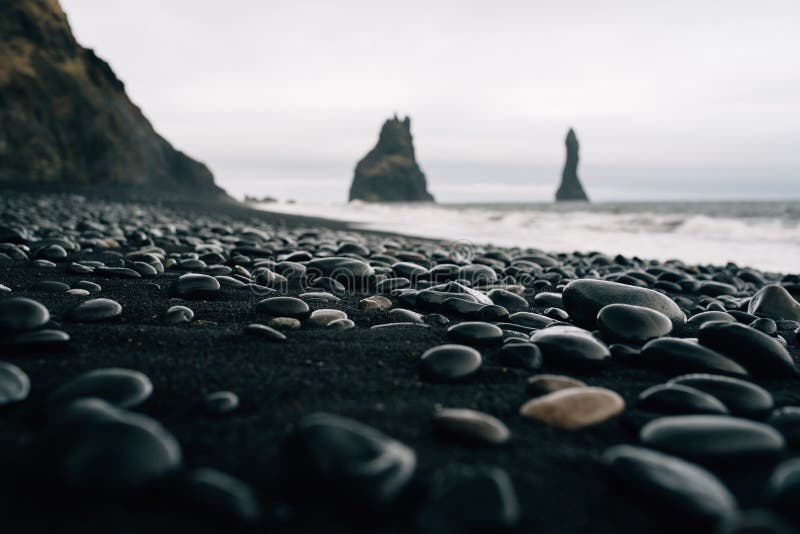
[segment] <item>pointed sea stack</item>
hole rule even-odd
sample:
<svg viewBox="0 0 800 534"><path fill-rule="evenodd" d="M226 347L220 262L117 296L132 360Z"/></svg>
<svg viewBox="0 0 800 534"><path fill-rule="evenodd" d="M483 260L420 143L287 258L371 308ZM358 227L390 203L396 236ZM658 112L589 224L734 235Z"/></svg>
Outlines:
<svg viewBox="0 0 800 534"><path fill-rule="evenodd" d="M434 198L427 190L426 178L416 161L412 136L410 130L410 117L401 120L395 115L392 119L387 120L382 127L377 145L357 164L349 195L349 200L359 200L373 202L433 202Z"/></svg>
<svg viewBox="0 0 800 534"><path fill-rule="evenodd" d="M130 101L121 82L106 62L98 57L93 50L82 47L74 37L66 17L57 0L0 0L0 185L48 187L81 186L93 188L109 186L116 190L191 192L194 196L223 195L207 167L178 151L156 132L137 106Z"/></svg>
<svg viewBox="0 0 800 534"><path fill-rule="evenodd" d="M583 201L588 202L589 200L579 180L577 173L577 168L579 160L579 144L573 129L570 129L566 137L565 143L566 147L566 160L562 175L562 181L556 193L555 199L557 202L564 201Z"/></svg>

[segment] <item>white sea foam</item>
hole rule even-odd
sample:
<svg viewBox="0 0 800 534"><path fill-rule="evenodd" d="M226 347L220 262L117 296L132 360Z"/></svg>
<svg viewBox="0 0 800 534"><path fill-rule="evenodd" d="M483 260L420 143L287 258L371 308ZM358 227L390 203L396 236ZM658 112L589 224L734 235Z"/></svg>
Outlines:
<svg viewBox="0 0 800 534"><path fill-rule="evenodd" d="M484 204L461 205L337 203L272 203L259 206L268 211L314 216L349 221L363 228L427 237L503 246L533 247L549 251L595 251L662 260L679 259L692 264L723 264L729 261L769 271L800 273L800 202L624 203L581 204Z"/></svg>

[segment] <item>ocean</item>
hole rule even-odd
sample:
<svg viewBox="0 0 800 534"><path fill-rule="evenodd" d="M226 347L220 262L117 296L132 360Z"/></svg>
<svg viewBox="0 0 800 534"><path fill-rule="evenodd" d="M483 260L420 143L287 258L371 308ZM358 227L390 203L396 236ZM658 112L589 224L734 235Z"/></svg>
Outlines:
<svg viewBox="0 0 800 534"><path fill-rule="evenodd" d="M455 241L462 246L491 243L500 246L530 247L553 252L592 251L661 260L678 259L688 264L723 264L730 262L771 272L800 273L800 200L793 201L649 202L608 202L585 204L553 203L513 204L375 204L357 202L345 203L265 203L256 206L267 211L322 217L353 222L357 227Z"/></svg>

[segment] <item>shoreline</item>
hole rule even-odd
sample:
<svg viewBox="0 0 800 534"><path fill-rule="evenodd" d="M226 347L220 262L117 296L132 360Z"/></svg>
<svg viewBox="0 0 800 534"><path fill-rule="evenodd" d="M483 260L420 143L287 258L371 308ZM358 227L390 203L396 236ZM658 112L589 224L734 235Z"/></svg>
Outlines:
<svg viewBox="0 0 800 534"><path fill-rule="evenodd" d="M628 364L624 358L607 358L601 369L577 372L547 360L535 371L503 364L500 345L479 346L483 361L480 371L458 383L434 383L420 377L419 357L431 347L452 342L447 328L467 318L450 310L418 308L391 294L392 308L412 308L424 314L441 313L451 324L427 323L428 327L370 328L395 321L387 310L364 310L359 301L376 293L374 286L336 294L342 300L326 303L307 299L311 309L343 310L356 326L343 332L305 322L299 330L285 330L286 341L276 342L243 334L248 324L268 322L256 305L264 296L225 285L211 299L176 299L169 289L179 276L194 270L173 265L153 278L123 278L97 273L72 274L67 267L74 261L132 262L124 255L153 246L165 248L168 257L188 260L200 244L200 254L213 254L220 244L225 265L233 265L234 248L248 246L247 228L256 227L270 238L256 248L270 249L273 258L300 250L334 254L349 241L367 248L372 256L389 253L422 263L433 262L442 241L354 229L336 221L263 212L238 205L214 205L184 201L137 205L102 200L63 206L64 198L41 195L38 209L29 209L30 198L4 196L3 205L17 207L2 212L4 224L13 219L32 230L84 240L116 236L118 247L75 250L49 270L19 262L0 266L0 283L12 288L11 295L33 298L47 307L55 324L72 338L63 350L35 349L2 356L29 375L33 386L29 399L0 411L0 462L9 478L0 488L0 506L8 531L125 532L219 532L269 530L280 532L414 532L416 511L427 500L425 488L434 475L446 465L494 465L508 472L522 513L512 532L639 532L708 531L702 526L644 500L612 482L599 459L608 447L622 443L636 444L639 428L655 416L637 406L640 392L677 374ZM153 394L134 410L155 419L181 443L184 472L208 466L236 477L253 489L263 515L254 525L243 524L178 485L159 492L133 493L122 498L91 489L79 494L60 487L51 493L29 471L32 449L46 424L40 413L53 389L83 372L104 367L123 367L143 372L153 381ZM418 466L406 500L390 510L366 518L359 507L339 503L336 491L302 499L288 494L282 482L285 439L303 416L322 410L362 421L414 449ZM620 394L627 406L623 414L577 432L553 428L521 416L518 409L531 398L525 389L528 377L544 373L565 374ZM511 442L500 446L481 446L443 438L432 429L431 416L438 405L479 410L497 417L511 430ZM561 291L561 269L613 276L615 269L677 268L663 263L606 264L603 258L553 254L553 268L532 278L527 310L540 315L552 306L534 300L539 293ZM713 470L733 492L742 510L760 506L764 484L774 461ZM70 319L70 312L80 300L97 296L120 302L122 314L105 322L85 323ZM777 406L797 404L797 379L755 380L770 392ZM220 390L234 391L241 401L237 410L212 416L202 408L205 395ZM82 279L101 284L101 293L85 298L46 290L39 284L50 279L74 286ZM713 301L726 304L727 299L696 292L665 292L693 313ZM191 323L165 325L162 316L171 305L185 305L195 312ZM790 325L778 324L778 333L787 339L791 357L800 358L800 348ZM716 271L689 271L699 281L731 274L719 265ZM492 265L485 253L505 248L476 246L476 255ZM288 284L283 294L297 298L304 289ZM681 326L673 334L683 337L696 336L696 330ZM491 506L491 499L477 498L474 507ZM797 451L789 447L780 458L794 457ZM307 489L321 487L310 474ZM347 246L341 254L356 254L358 248ZM177 232L164 233L173 224Z"/></svg>

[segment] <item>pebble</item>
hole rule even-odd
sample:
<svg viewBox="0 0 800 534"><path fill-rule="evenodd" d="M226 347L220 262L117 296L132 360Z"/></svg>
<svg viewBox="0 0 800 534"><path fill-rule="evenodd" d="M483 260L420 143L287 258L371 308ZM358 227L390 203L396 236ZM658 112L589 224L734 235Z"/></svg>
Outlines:
<svg viewBox="0 0 800 534"><path fill-rule="evenodd" d="M490 291L487 295L495 305L501 306L512 313L526 310L530 308L530 307L526 299L522 297L504 289L497 288Z"/></svg>
<svg viewBox="0 0 800 534"><path fill-rule="evenodd" d="M773 319L767 318L759 318L752 322L749 326L766 334L772 337L776 336L778 332L778 328L776 323Z"/></svg>
<svg viewBox="0 0 800 534"><path fill-rule="evenodd" d="M153 386L148 376L138 371L122 368L104 368L87 372L60 386L49 395L48 400L51 405L64 405L75 400L85 398L97 398L119 408L132 408L140 405L150 397L153 390Z"/></svg>
<svg viewBox="0 0 800 534"><path fill-rule="evenodd" d="M782 286L773 284L765 286L752 296L748 304L748 313L776 319L800 321L800 303Z"/></svg>
<svg viewBox="0 0 800 534"><path fill-rule="evenodd" d="M191 322L194 316L194 312L188 307L179 305L169 307L162 317L162 321L166 324L173 325Z"/></svg>
<svg viewBox="0 0 800 534"><path fill-rule="evenodd" d="M80 297L88 296L91 294L88 290L75 288L76 289L69 289L66 293L72 296L82 296Z"/></svg>
<svg viewBox="0 0 800 534"><path fill-rule="evenodd" d="M128 279L137 279L143 277L140 273L132 269L123 267L106 267L102 266L95 269L93 273L110 277Z"/></svg>
<svg viewBox="0 0 800 534"><path fill-rule="evenodd" d="M610 352L607 346L593 337L589 332L575 327L558 325L537 331L530 338L541 350L546 365L583 372L599 371L610 357Z"/></svg>
<svg viewBox="0 0 800 534"><path fill-rule="evenodd" d="M715 311L706 311L695 314L687 320L687 325L700 328L705 323L711 321L721 321L736 322L736 318L727 312Z"/></svg>
<svg viewBox="0 0 800 534"><path fill-rule="evenodd" d="M768 415L774 406L774 401L769 392L754 383L731 377L709 374L689 374L674 378L667 383L672 384L678 384L691 387L707 393L720 400L733 415L758 419L762 419Z"/></svg>
<svg viewBox="0 0 800 534"><path fill-rule="evenodd" d="M642 366L667 373L676 374L699 372L728 374L745 377L749 375L748 371L735 361L711 349L685 339L667 337L656 339L644 345L640 354L636 359Z"/></svg>
<svg viewBox="0 0 800 534"><path fill-rule="evenodd" d="M469 444L477 444L500 445L509 441L511 434L507 426L500 420L488 414L474 410L463 408L440 408L435 411L432 418L433 426L435 431L458 441L463 441Z"/></svg>
<svg viewBox="0 0 800 534"><path fill-rule="evenodd" d="M204 300L214 298L219 294L221 286L218 280L212 276L203 274L189 273L181 276L169 287L169 295L191 300Z"/></svg>
<svg viewBox="0 0 800 534"><path fill-rule="evenodd" d="M345 257L330 257L326 258L317 258L313 259L306 264L306 276L312 284L315 279L322 277L329 277L346 286L356 288L369 286L374 279L375 275L375 269L365 262L357 259Z"/></svg>
<svg viewBox="0 0 800 534"><path fill-rule="evenodd" d="M206 395L204 399L204 405L207 412L217 415L231 412L237 409L239 405L239 397L234 393L230 391L216 391Z"/></svg>
<svg viewBox="0 0 800 534"><path fill-rule="evenodd" d="M262 510L258 497L250 486L242 481L227 474L210 468L199 468L191 471L188 475L184 485L179 490L181 497L186 501L187 511L193 513L210 514L223 520L230 521L245 525L256 523L262 516Z"/></svg>
<svg viewBox="0 0 800 534"><path fill-rule="evenodd" d="M537 370L542 366L543 360L542 354L538 347L532 343L520 343L510 342L503 345L498 354L498 362L505 366L530 370Z"/></svg>
<svg viewBox="0 0 800 534"><path fill-rule="evenodd" d="M4 293L8 293L12 291L10 288L2 284L0 284L0 292Z"/></svg>
<svg viewBox="0 0 800 534"><path fill-rule="evenodd" d="M70 339L70 335L63 331L54 329L41 329L27 332L18 333L7 338L4 342L6 346L17 351L38 350L50 350L55 351L64 349L68 346Z"/></svg>
<svg viewBox="0 0 800 534"><path fill-rule="evenodd" d="M38 268L51 269L55 268L56 264L51 261L43 259L37 259L33 261L32 260L32 265Z"/></svg>
<svg viewBox="0 0 800 534"><path fill-rule="evenodd" d="M674 301L665 295L656 291L603 280L580 279L570 282L564 289L562 296L565 308L575 324L582 327L594 329L596 325L596 318L601 309L610 304L625 304L641 306L657 311L665 315L676 327L685 323L686 319L685 315Z"/></svg>
<svg viewBox="0 0 800 534"><path fill-rule="evenodd" d="M388 318L394 322L403 322L418 323L420 324L425 323L424 319L422 315L407 309L399 308L395 308L388 313Z"/></svg>
<svg viewBox="0 0 800 534"><path fill-rule="evenodd" d="M448 534L490 532L505 532L517 525L520 519L520 506L511 480L506 471L499 467L480 465L464 465L456 464L438 470L434 474L427 488L426 499L421 505L416 516L416 527L418 531L427 534Z"/></svg>
<svg viewBox="0 0 800 534"><path fill-rule="evenodd" d="M757 378L797 378L799 374L787 349L770 336L743 324L726 322L707 322L699 330L698 339L701 344L725 355L736 361L749 371L751 375Z"/></svg>
<svg viewBox="0 0 800 534"><path fill-rule="evenodd" d="M290 317L274 317L268 322L268 326L274 328L281 330L295 330L301 328L301 323L298 319Z"/></svg>
<svg viewBox="0 0 800 534"><path fill-rule="evenodd" d="M729 412L725 405L718 399L709 394L695 388L679 384L663 384L651 387L640 394L637 405L639 409L666 414L710 414L727 415Z"/></svg>
<svg viewBox="0 0 800 534"><path fill-rule="evenodd" d="M614 478L630 492L633 497L644 500L670 517L678 517L691 521L690 526L711 528L718 522L737 513L737 503L735 498L722 482L714 475L704 468L676 457L640 447L625 445L616 445L603 452L603 461Z"/></svg>
<svg viewBox="0 0 800 534"><path fill-rule="evenodd" d="M341 299L335 295L328 292L309 292L305 293L300 293L299 298L314 302L331 303L339 302Z"/></svg>
<svg viewBox="0 0 800 534"><path fill-rule="evenodd" d="M313 311L309 317L307 322L315 326L326 326L333 321L343 319L347 319L347 315L344 311L333 309L320 309Z"/></svg>
<svg viewBox="0 0 800 534"><path fill-rule="evenodd" d="M528 378L526 389L529 396L539 396L548 394L557 391L569 388L580 387L585 387L588 385L584 382L568 376L552 374L539 374Z"/></svg>
<svg viewBox="0 0 800 534"><path fill-rule="evenodd" d="M391 308L392 304L391 300L385 297L379 295L375 295L361 300L359 303L359 307L364 310L378 310L387 309Z"/></svg>
<svg viewBox="0 0 800 534"><path fill-rule="evenodd" d="M456 324L447 329L448 338L457 343L472 345L494 345L502 343L503 336L503 332L501 328L495 325L485 322L469 321Z"/></svg>
<svg viewBox="0 0 800 534"><path fill-rule="evenodd" d="M784 461L776 466L768 480L764 498L769 508L796 523L800 521L800 511L797 504L800 500L800 459L793 458Z"/></svg>
<svg viewBox="0 0 800 534"><path fill-rule="evenodd" d="M15 365L8 362L0 361L0 406L4 406L23 401L28 397L31 386L30 380L27 374L21 369Z"/></svg>
<svg viewBox="0 0 800 534"><path fill-rule="evenodd" d="M555 320L543 315L530 312L518 312L509 316L509 321L513 323L531 328L539 329L544 328L556 322Z"/></svg>
<svg viewBox="0 0 800 534"><path fill-rule="evenodd" d="M680 415L657 419L645 425L640 432L640 441L646 446L685 458L703 463L742 462L774 458L782 453L785 447L785 440L778 431L767 425L742 418L720 415Z"/></svg>
<svg viewBox="0 0 800 534"><path fill-rule="evenodd" d="M34 284L31 288L35 291L49 292L56 293L64 293L70 290L70 286L65 283L57 281L45 280L47 281L40 281Z"/></svg>
<svg viewBox="0 0 800 534"><path fill-rule="evenodd" d="M297 298L291 297L272 297L260 301L256 306L256 311L268 315L275 317L290 317L303 320L309 317L311 313L310 309L307 303Z"/></svg>
<svg viewBox="0 0 800 534"><path fill-rule="evenodd" d="M49 321L50 317L48 309L40 303L34 300L22 297L9 297L0 299L0 334L14 333L32 330L42 327Z"/></svg>
<svg viewBox="0 0 800 534"><path fill-rule="evenodd" d="M61 417L72 421L72 425L66 425L46 435L51 444L45 448L53 455L52 443L57 443L57 471L60 479L66 487L73 490L92 491L98 494L115 493L122 495L141 490L153 481L164 478L178 471L182 463L182 452L177 440L158 422L144 415L117 409L109 406L92 415L83 414ZM96 399L86 399L91 405L106 404Z"/></svg>
<svg viewBox="0 0 800 534"><path fill-rule="evenodd" d="M422 354L420 364L420 374L422 378L432 381L457 381L468 377L478 371L482 363L481 354L473 348L465 345L449 344L437 346L427 350Z"/></svg>
<svg viewBox="0 0 800 534"><path fill-rule="evenodd" d="M87 291L90 293L98 293L102 290L101 286L93 282L83 280L78 282L73 286L77 289L82 289Z"/></svg>
<svg viewBox="0 0 800 534"><path fill-rule="evenodd" d="M326 327L332 330L349 330L355 328L355 323L351 319L347 318L343 318L341 319L337 319L327 324Z"/></svg>
<svg viewBox="0 0 800 534"><path fill-rule="evenodd" d="M596 322L599 330L605 340L626 343L641 344L653 339L668 335L672 329L672 323L668 317L658 311L639 306L624 304L612 304L602 308L598 314Z"/></svg>
<svg viewBox="0 0 800 534"><path fill-rule="evenodd" d="M283 477L292 493L304 499L311 495L330 503L340 503L357 506L361 509L375 509L384 508L398 498L410 483L416 470L417 461L414 451L405 445L358 421L333 414L317 412L303 417L298 421L284 443L280 465L285 473Z"/></svg>
<svg viewBox="0 0 800 534"><path fill-rule="evenodd" d="M527 401L520 409L520 414L525 417L545 424L552 427L568 430L577 430L604 422L624 411L625 403L621 396L615 392L604 388L596 387L573 387L559 390Z"/></svg>
<svg viewBox="0 0 800 534"><path fill-rule="evenodd" d="M284 341L287 339L286 335L275 329L265 325L253 323L248 325L244 328L244 333L247 335L254 336L273 341Z"/></svg>
<svg viewBox="0 0 800 534"><path fill-rule="evenodd" d="M71 320L78 322L100 322L112 320L120 316L122 312L122 306L117 302L113 300L105 298L96 298L84 301L69 311L68 316Z"/></svg>
<svg viewBox="0 0 800 534"><path fill-rule="evenodd" d="M784 406L773 411L770 415L766 422L781 432L789 445L795 447L800 445L800 406Z"/></svg>

